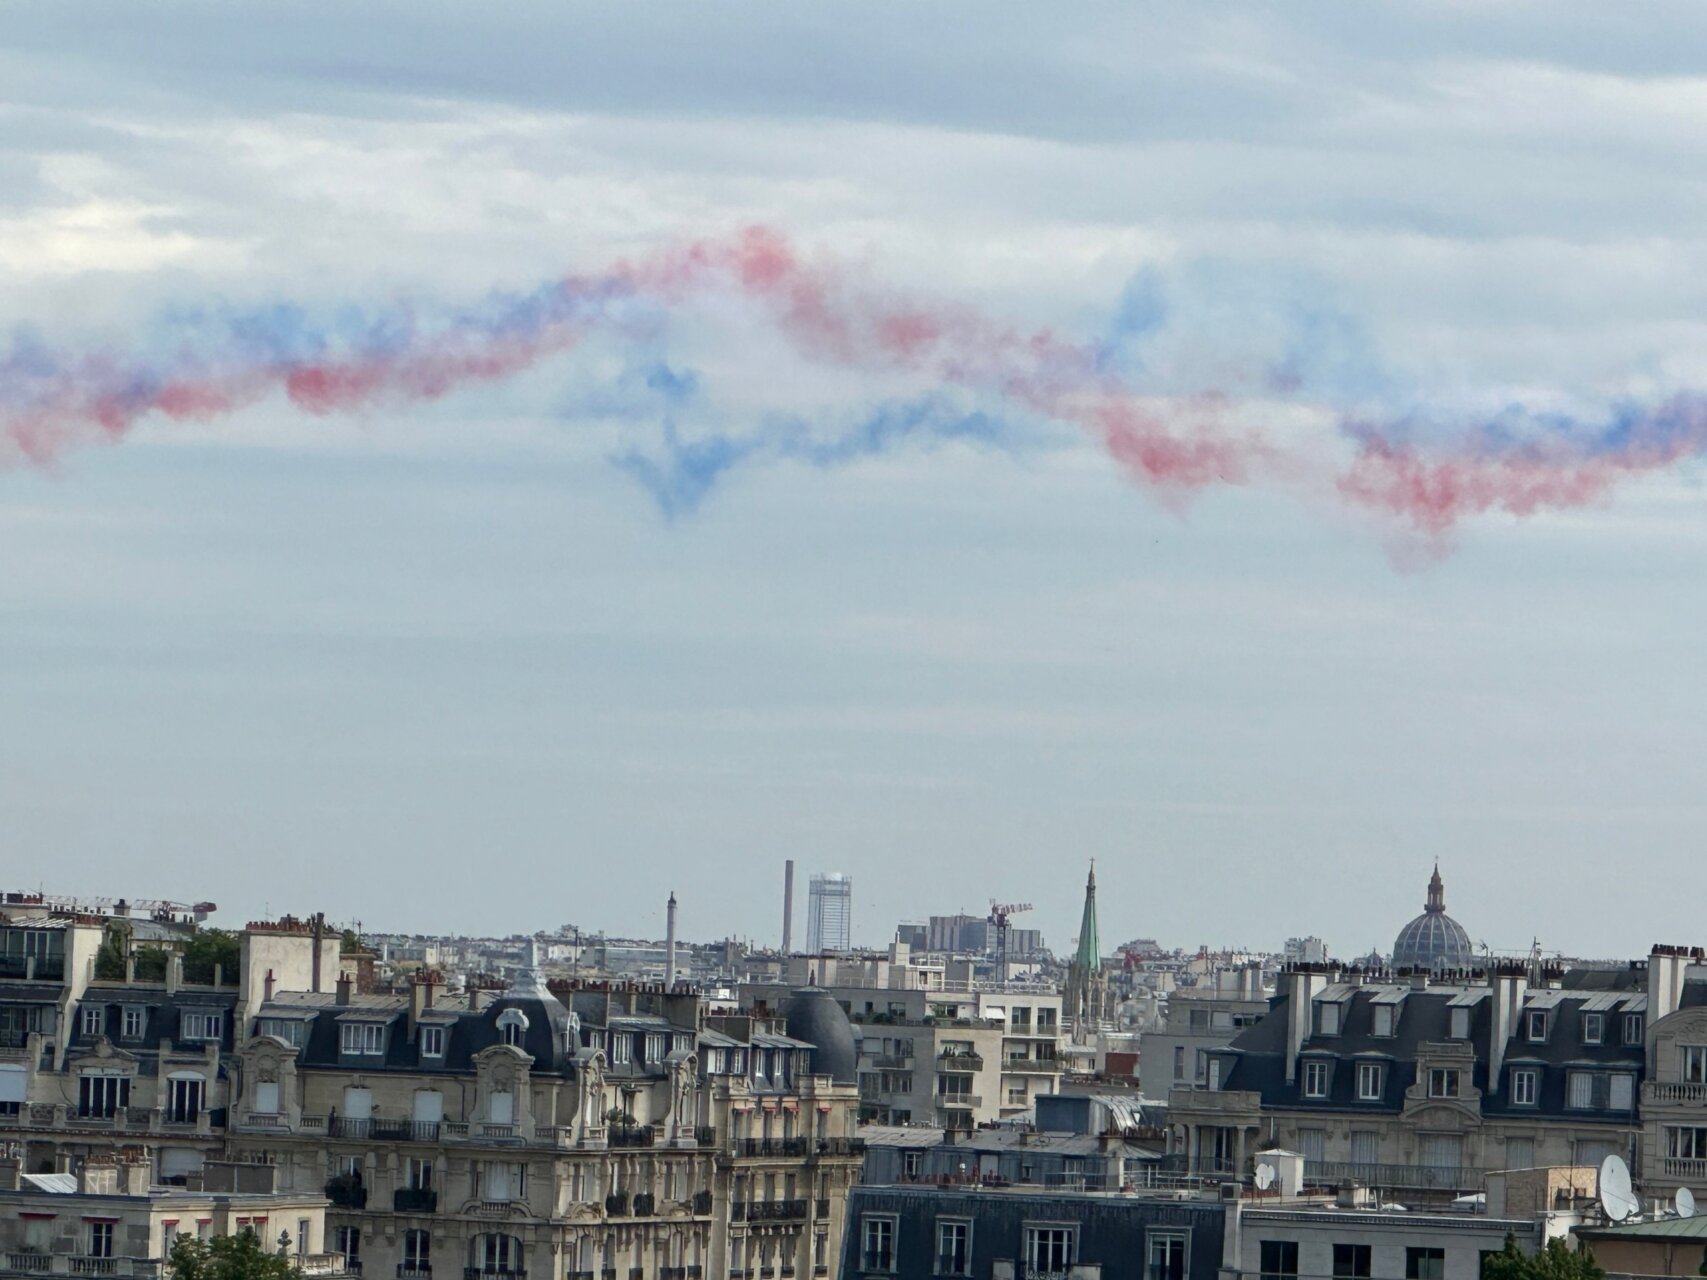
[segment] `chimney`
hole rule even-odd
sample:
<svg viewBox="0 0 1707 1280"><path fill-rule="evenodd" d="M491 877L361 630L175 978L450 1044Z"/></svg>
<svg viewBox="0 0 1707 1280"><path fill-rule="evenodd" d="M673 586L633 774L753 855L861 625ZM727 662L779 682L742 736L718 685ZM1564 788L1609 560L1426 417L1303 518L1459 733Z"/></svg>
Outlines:
<svg viewBox="0 0 1707 1280"><path fill-rule="evenodd" d="M1285 1051L1285 1078L1289 1084L1296 1079L1298 1053L1313 1030L1313 1000L1327 986L1327 975L1314 965L1300 965L1284 972L1281 979L1287 991L1287 1037Z"/></svg>
<svg viewBox="0 0 1707 1280"><path fill-rule="evenodd" d="M1648 1004L1646 1023L1650 1027L1679 1008L1684 981L1689 965L1700 960L1702 955L1701 949L1655 944L1651 951L1647 972Z"/></svg>
<svg viewBox="0 0 1707 1280"><path fill-rule="evenodd" d="M263 995L263 1000L269 1002L274 998L275 984L276 980L273 970L269 968L264 976Z"/></svg>
<svg viewBox="0 0 1707 1280"><path fill-rule="evenodd" d="M666 967L665 984L666 990L675 988L677 978L677 901L672 889L667 904L666 949Z"/></svg>
<svg viewBox="0 0 1707 1280"><path fill-rule="evenodd" d="M335 1003L340 1006L348 1006L352 1000L354 983L352 974L341 971L335 987Z"/></svg>
<svg viewBox="0 0 1707 1280"><path fill-rule="evenodd" d="M411 980L409 1014L408 1020L410 1032L413 1032L422 1014L432 1007L437 986L442 980L442 975L432 970L422 969L416 971Z"/></svg>
<svg viewBox="0 0 1707 1280"><path fill-rule="evenodd" d="M311 959L311 991L317 993L322 990L322 967L321 944L324 928L324 912L317 912L313 919L312 926L313 949Z"/></svg>
<svg viewBox="0 0 1707 1280"><path fill-rule="evenodd" d="M782 944L782 952L785 957L792 952L792 908L794 896L794 860L787 859L785 865Z"/></svg>
<svg viewBox="0 0 1707 1280"><path fill-rule="evenodd" d="M1519 1030L1527 991L1527 968L1522 963L1494 964L1491 975L1492 999L1489 1053L1488 1094L1495 1097L1503 1091L1503 1063L1508 1044Z"/></svg>

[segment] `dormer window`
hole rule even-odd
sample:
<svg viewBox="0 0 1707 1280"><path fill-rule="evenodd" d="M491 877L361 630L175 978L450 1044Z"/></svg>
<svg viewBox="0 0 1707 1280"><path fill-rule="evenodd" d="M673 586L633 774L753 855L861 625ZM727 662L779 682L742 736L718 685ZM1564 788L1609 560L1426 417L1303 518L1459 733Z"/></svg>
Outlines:
<svg viewBox="0 0 1707 1280"><path fill-rule="evenodd" d="M385 1024L377 1022L350 1022L341 1024L340 1050L342 1054L352 1056L380 1056L384 1054Z"/></svg>
<svg viewBox="0 0 1707 1280"><path fill-rule="evenodd" d="M127 1040L141 1039L146 1025L146 1006L125 1006L122 1012L122 1037Z"/></svg>
<svg viewBox="0 0 1707 1280"><path fill-rule="evenodd" d="M1456 1007L1451 1009L1449 1035L1453 1039L1468 1039L1470 1034L1470 1018L1471 1010L1467 1007Z"/></svg>
<svg viewBox="0 0 1707 1280"><path fill-rule="evenodd" d="M1459 1094L1459 1085L1460 1073L1457 1069L1443 1068L1431 1069L1428 1076L1428 1097L1433 1098L1456 1098Z"/></svg>
<svg viewBox="0 0 1707 1280"><path fill-rule="evenodd" d="M1644 1039L1645 1023L1644 1016L1639 1013L1629 1013L1624 1016L1624 1045L1641 1045Z"/></svg>
<svg viewBox="0 0 1707 1280"><path fill-rule="evenodd" d="M610 1037L610 1059L613 1064L621 1063L626 1064L632 1060L632 1037L626 1033L611 1032Z"/></svg>
<svg viewBox="0 0 1707 1280"><path fill-rule="evenodd" d="M422 1057L433 1058L443 1058L445 1051L445 1027L431 1025L420 1027L420 1052Z"/></svg>
<svg viewBox="0 0 1707 1280"><path fill-rule="evenodd" d="M1340 1034L1342 1008L1337 1002L1322 1002L1318 1009L1318 1033L1327 1036L1336 1036Z"/></svg>
<svg viewBox="0 0 1707 1280"><path fill-rule="evenodd" d="M1303 1087L1303 1097L1311 1099L1325 1099L1328 1095L1329 1063L1321 1060L1307 1060L1304 1064Z"/></svg>
<svg viewBox="0 0 1707 1280"><path fill-rule="evenodd" d="M91 1037L102 1035L105 1031L106 1011L104 1007L89 1004L82 1009L82 1032L84 1036Z"/></svg>
<svg viewBox="0 0 1707 1280"><path fill-rule="evenodd" d="M1582 1044L1587 1045L1600 1045L1603 1041L1604 1031L1603 1016L1600 1012L1582 1014Z"/></svg>
<svg viewBox="0 0 1707 1280"><path fill-rule="evenodd" d="M223 1012L207 1010L200 1011L186 1010L180 1016L179 1039L187 1041L208 1041L221 1039L224 1017Z"/></svg>
<svg viewBox="0 0 1707 1280"><path fill-rule="evenodd" d="M1373 1007L1373 1035L1380 1037L1390 1037L1394 1035L1395 1006L1388 1004L1378 1004Z"/></svg>
<svg viewBox="0 0 1707 1280"><path fill-rule="evenodd" d="M526 1015L517 1009L512 1008L500 1013L497 1024L503 1044L521 1049L529 1024Z"/></svg>
<svg viewBox="0 0 1707 1280"><path fill-rule="evenodd" d="M665 1038L660 1034L648 1034L645 1039L645 1052L647 1065L658 1065L663 1059Z"/></svg>
<svg viewBox="0 0 1707 1280"><path fill-rule="evenodd" d="M1527 1037L1530 1042L1535 1043L1545 1042L1548 1034L1548 1013L1543 1010L1531 1010L1527 1016Z"/></svg>

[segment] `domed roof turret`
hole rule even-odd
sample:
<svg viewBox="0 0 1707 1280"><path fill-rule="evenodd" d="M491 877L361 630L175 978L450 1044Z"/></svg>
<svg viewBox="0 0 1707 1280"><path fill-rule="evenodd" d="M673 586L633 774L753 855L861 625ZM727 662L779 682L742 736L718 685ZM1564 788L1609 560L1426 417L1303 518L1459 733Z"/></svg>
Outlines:
<svg viewBox="0 0 1707 1280"><path fill-rule="evenodd" d="M1395 942L1392 964L1395 969L1417 969L1437 971L1468 968L1474 964L1474 950L1465 929L1445 912L1443 883L1437 865L1429 883L1424 912L1401 928Z"/></svg>
<svg viewBox="0 0 1707 1280"><path fill-rule="evenodd" d="M858 1051L852 1026L842 1008L828 992L819 987L806 987L793 992L784 1007L785 1033L791 1038L807 1042L815 1046L811 1056L813 1074L830 1076L838 1084L857 1084Z"/></svg>

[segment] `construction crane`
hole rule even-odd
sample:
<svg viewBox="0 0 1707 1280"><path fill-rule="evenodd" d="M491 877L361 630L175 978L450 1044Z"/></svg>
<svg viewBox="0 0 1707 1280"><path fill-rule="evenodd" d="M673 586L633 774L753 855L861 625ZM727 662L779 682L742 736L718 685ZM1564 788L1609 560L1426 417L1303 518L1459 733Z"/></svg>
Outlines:
<svg viewBox="0 0 1707 1280"><path fill-rule="evenodd" d="M993 898L987 922L995 928L997 936L996 951L1000 975L1004 981L1007 975L1008 953L1007 939L1010 917L1034 909L1030 903L999 903Z"/></svg>

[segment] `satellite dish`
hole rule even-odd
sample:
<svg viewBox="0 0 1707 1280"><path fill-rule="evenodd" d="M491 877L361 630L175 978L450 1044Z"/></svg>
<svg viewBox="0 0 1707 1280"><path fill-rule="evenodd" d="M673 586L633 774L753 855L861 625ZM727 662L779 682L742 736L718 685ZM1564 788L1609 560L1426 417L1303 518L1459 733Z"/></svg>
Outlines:
<svg viewBox="0 0 1707 1280"><path fill-rule="evenodd" d="M1640 1204L1634 1195L1628 1168L1624 1161L1616 1155L1609 1155L1602 1162L1599 1173L1599 1202L1607 1218L1619 1223L1640 1212Z"/></svg>
<svg viewBox="0 0 1707 1280"><path fill-rule="evenodd" d="M1696 1201L1692 1192L1686 1187L1680 1187L1674 1197L1674 1207L1678 1216L1685 1219L1693 1217L1696 1211Z"/></svg>
<svg viewBox="0 0 1707 1280"><path fill-rule="evenodd" d="M1257 1188L1265 1191L1273 1185L1278 1174L1272 1164L1262 1163L1255 1166L1254 1181Z"/></svg>

